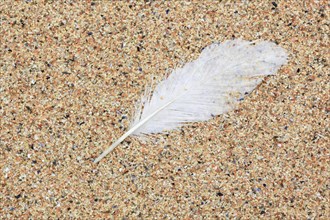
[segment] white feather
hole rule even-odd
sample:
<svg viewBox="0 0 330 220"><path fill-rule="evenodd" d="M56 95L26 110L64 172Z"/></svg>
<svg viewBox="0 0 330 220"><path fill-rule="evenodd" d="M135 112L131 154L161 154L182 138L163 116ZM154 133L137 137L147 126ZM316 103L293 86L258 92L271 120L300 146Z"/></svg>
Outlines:
<svg viewBox="0 0 330 220"><path fill-rule="evenodd" d="M129 135L139 136L176 129L187 123L199 121L204 121L233 109L241 98L250 93L262 80L264 76L275 74L280 67L287 62L287 55L284 49L273 43L265 41L256 43L242 40L232 40L219 44L213 44L205 48L198 59L186 64L181 68L174 70L169 77L158 84L152 94L150 86L146 91L139 104L129 130L118 140L99 156L95 161L95 163L99 161L111 151Z"/></svg>

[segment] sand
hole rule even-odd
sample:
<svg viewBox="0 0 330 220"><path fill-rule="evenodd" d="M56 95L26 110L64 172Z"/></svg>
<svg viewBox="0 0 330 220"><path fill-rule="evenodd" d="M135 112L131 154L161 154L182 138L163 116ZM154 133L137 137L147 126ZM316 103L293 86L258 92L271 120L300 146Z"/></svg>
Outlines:
<svg viewBox="0 0 330 220"><path fill-rule="evenodd" d="M199 1L194 2L174 1L170 2L150 1L136 3L95 1L15 1L7 0L0 3L1 58L0 68L0 219L260 219L330 219L329 194L329 113L330 109L329 42L329 7L326 1ZM143 141L136 138L129 138L98 164L92 161L128 129L135 102L139 99L146 85L162 79L174 69L198 57L203 48L213 43L237 38L248 40L267 40L275 42L287 50L290 62L281 68L276 76L267 77L262 84L240 103L237 109L208 121L193 124L167 134L157 134Z"/></svg>

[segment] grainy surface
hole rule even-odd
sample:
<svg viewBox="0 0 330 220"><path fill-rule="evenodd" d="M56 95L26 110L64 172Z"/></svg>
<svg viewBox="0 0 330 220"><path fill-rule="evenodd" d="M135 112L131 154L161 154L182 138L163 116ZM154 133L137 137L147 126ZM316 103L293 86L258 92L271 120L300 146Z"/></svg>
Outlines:
<svg viewBox="0 0 330 220"><path fill-rule="evenodd" d="M1 42L0 79L0 127L0 219L43 219L66 218L95 219L103 218L128 219L199 219L232 218L251 219L259 218L274 219L329 219L329 123L329 79L329 9L326 1L203 1L195 3L153 1L144 3L73 1L7 1L0 2L0 38ZM133 105L153 76L158 81L176 67L196 58L206 45L232 38L274 40L288 51L290 58L288 65L282 67L277 76L269 77L232 112L202 123L197 123L166 135L156 135L145 142L130 137L96 166L92 161L97 156L127 129Z"/></svg>

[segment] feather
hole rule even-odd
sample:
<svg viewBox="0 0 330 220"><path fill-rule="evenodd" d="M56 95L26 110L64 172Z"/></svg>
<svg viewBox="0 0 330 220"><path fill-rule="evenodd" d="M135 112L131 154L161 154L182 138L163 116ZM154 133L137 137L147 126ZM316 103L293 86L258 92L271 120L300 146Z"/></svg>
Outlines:
<svg viewBox="0 0 330 220"><path fill-rule="evenodd" d="M230 40L220 44L212 44L204 49L198 59L186 64L181 68L176 69L170 74L168 78L160 82L151 93L151 87L147 88L145 93L138 104L134 118L131 122L130 129L98 157L94 162L98 162L111 151L127 137L131 135L138 136L142 136L154 133L159 133L176 129L188 123L207 120L216 115L222 114L235 108L236 104L246 95L250 93L263 79L264 76L275 74L280 67L287 62L287 55L284 49L271 42L264 41L260 42L252 42L236 39L238 40Z"/></svg>

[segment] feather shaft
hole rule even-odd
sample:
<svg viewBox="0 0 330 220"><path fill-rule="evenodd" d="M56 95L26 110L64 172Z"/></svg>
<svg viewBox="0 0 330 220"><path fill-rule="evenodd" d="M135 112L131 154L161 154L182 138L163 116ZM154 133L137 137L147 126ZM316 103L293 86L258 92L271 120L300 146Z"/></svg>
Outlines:
<svg viewBox="0 0 330 220"><path fill-rule="evenodd" d="M142 120L128 131L124 134L115 142L100 155L94 161L94 163L98 163L101 160L108 154L117 146L129 136L135 131L139 128L144 124L147 122L158 113L172 103L171 101L160 108L152 114L150 115L146 118Z"/></svg>

